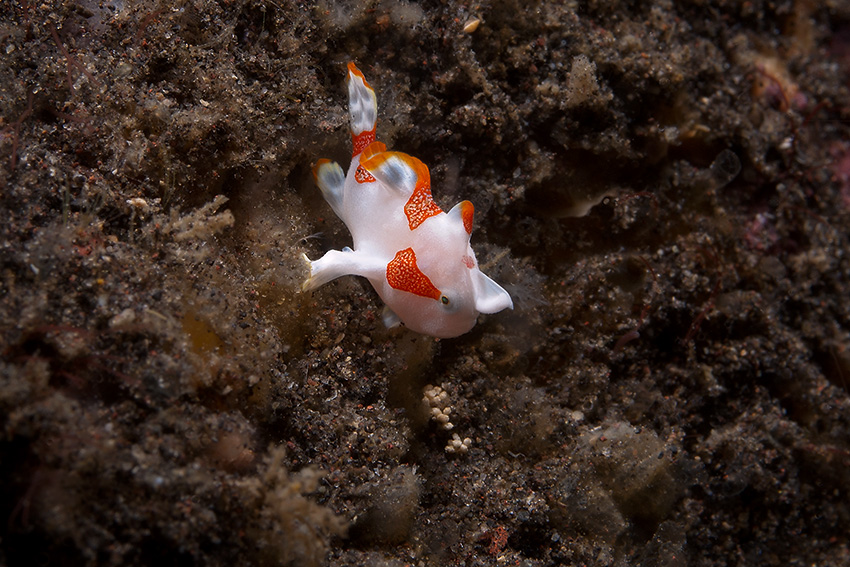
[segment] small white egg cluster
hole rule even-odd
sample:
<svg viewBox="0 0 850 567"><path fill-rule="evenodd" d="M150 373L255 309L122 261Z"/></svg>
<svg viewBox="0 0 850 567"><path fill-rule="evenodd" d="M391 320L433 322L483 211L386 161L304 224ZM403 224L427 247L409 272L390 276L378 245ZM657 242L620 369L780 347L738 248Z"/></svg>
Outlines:
<svg viewBox="0 0 850 567"><path fill-rule="evenodd" d="M451 403L448 392L442 387L428 384L424 389L422 401L426 411L431 419L435 420L443 430L448 431L454 429L454 424L449 420L453 409ZM445 447L445 452L451 454L466 454L473 441L469 438L461 438L458 433L453 433L451 438Z"/></svg>
<svg viewBox="0 0 850 567"><path fill-rule="evenodd" d="M467 453L473 441L469 438L461 439L457 433L453 433L451 438L445 448L445 452L451 454L463 454Z"/></svg>
<svg viewBox="0 0 850 567"><path fill-rule="evenodd" d="M443 430L451 430L454 426L450 421L450 415L452 408L450 404L449 395L442 387L428 384L424 389L423 403L431 419L435 420Z"/></svg>

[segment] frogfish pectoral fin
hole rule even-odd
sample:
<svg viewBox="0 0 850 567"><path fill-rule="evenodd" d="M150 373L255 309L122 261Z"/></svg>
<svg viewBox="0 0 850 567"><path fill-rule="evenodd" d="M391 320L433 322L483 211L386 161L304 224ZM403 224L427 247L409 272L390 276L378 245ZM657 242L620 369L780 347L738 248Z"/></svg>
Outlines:
<svg viewBox="0 0 850 567"><path fill-rule="evenodd" d="M321 191L324 198L339 217L342 206L345 181L345 174L340 165L327 159L320 159L313 168L313 175L317 185Z"/></svg>
<svg viewBox="0 0 850 567"><path fill-rule="evenodd" d="M483 273L479 272L473 276L473 282L475 297L475 307L478 312L488 314L495 313L507 308L513 309L513 303L511 298L507 291L494 281Z"/></svg>
<svg viewBox="0 0 850 567"><path fill-rule="evenodd" d="M383 277L384 265L359 252L347 248L342 251L336 250L330 250L320 259L312 261L308 260L310 268L310 276L302 285L302 290L307 291L314 289L344 275L357 275L372 279Z"/></svg>

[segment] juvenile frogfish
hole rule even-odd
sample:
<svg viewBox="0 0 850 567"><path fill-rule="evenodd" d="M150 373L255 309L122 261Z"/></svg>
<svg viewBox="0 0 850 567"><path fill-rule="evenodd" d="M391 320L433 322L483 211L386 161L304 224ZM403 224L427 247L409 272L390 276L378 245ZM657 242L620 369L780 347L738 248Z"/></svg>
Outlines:
<svg viewBox="0 0 850 567"><path fill-rule="evenodd" d="M304 290L311 290L341 276L356 275L367 278L386 305L383 316L384 323L389 327L401 324L419 333L442 338L455 337L471 330L479 313L494 313L513 306L510 295L499 285L480 271L470 240L473 226L474 207L470 201L463 201L446 213L433 201L428 167L418 159L404 153L387 150L386 145L376 140L377 102L375 92L356 65L348 63L348 79L350 127L353 144L352 160L346 175L339 164L326 159L319 160L313 170L315 180L325 199L351 233L354 246L328 252L318 260L310 261L310 276L303 284Z"/></svg>

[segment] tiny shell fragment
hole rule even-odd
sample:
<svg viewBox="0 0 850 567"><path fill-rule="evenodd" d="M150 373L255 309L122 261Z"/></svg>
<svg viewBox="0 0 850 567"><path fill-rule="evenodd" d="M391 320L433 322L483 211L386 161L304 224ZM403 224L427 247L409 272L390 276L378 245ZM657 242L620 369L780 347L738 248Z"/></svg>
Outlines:
<svg viewBox="0 0 850 567"><path fill-rule="evenodd" d="M481 20L478 18L471 19L464 25L463 30L464 33L471 34L475 32L478 28L480 24Z"/></svg>

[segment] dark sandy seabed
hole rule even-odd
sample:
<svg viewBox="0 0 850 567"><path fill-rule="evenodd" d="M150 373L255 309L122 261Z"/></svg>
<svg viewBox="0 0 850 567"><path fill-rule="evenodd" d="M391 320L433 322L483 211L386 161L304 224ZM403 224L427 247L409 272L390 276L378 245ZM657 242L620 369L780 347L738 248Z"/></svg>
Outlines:
<svg viewBox="0 0 850 567"><path fill-rule="evenodd" d="M844 1L470 2L323 2L313 5L267 0L6 2L0 17L0 565L686 566L850 565L850 256L850 3ZM435 199L445 209L466 198L477 206L473 245L486 272L512 292L516 310L485 316L463 337L440 341L381 325L381 302L365 280L345 277L310 294L299 292L309 258L349 244L348 232L314 188L310 165L322 156L349 163L345 63L355 61L379 93L379 138L430 165Z"/></svg>

